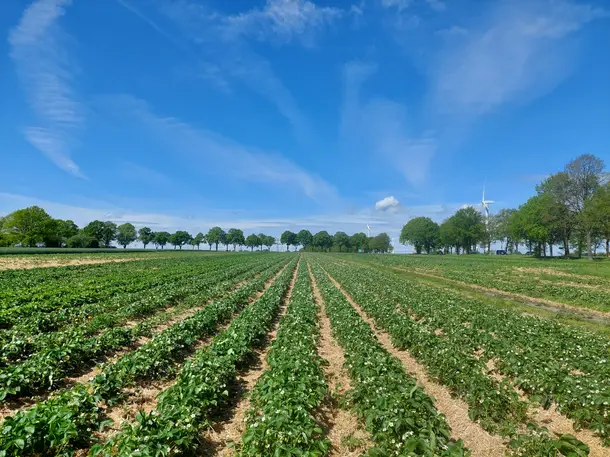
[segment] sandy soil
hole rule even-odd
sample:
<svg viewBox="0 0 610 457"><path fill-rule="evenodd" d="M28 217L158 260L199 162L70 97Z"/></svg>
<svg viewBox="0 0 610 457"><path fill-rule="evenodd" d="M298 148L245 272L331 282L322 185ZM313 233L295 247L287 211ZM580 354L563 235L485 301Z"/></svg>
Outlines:
<svg viewBox="0 0 610 457"><path fill-rule="evenodd" d="M118 263L134 261L145 260L145 257L131 257L109 258L89 258L85 257L77 258L61 258L57 257L46 259L15 256L7 256L5 257L0 257L0 270L28 269L83 265L110 263Z"/></svg>

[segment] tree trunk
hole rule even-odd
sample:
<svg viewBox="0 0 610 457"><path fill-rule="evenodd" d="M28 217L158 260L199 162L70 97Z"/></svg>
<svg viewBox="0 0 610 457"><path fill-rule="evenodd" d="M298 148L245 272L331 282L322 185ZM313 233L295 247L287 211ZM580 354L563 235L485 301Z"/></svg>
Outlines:
<svg viewBox="0 0 610 457"><path fill-rule="evenodd" d="M551 243L549 243L550 255L550 257L553 257L553 244Z"/></svg>
<svg viewBox="0 0 610 457"><path fill-rule="evenodd" d="M609 257L610 257L610 239L607 238L606 241L606 256Z"/></svg>
<svg viewBox="0 0 610 457"><path fill-rule="evenodd" d="M570 254L569 249L569 241L568 237L564 237L563 241L564 251L564 257L567 258L568 258Z"/></svg>
<svg viewBox="0 0 610 457"><path fill-rule="evenodd" d="M593 260L592 248L591 231L592 230L587 230L586 239L588 255L588 260Z"/></svg>
<svg viewBox="0 0 610 457"><path fill-rule="evenodd" d="M182 248L182 245L179 245L179 250L183 249Z"/></svg>

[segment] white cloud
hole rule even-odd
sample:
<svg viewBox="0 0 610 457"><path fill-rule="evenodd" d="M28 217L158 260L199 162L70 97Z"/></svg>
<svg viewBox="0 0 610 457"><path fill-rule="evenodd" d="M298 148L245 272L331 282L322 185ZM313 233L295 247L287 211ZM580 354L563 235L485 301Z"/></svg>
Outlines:
<svg viewBox="0 0 610 457"><path fill-rule="evenodd" d="M140 124L167 144L171 149L198 159L205 159L206 169L223 169L223 173L231 175L235 178L281 186L288 189L296 189L315 201L328 204L336 202L338 198L335 189L321 178L308 172L281 155L246 147L213 132L194 127L175 118L158 116L146 102L127 95L120 96L106 96L100 99L99 105L111 112L126 116Z"/></svg>
<svg viewBox="0 0 610 457"><path fill-rule="evenodd" d="M353 62L345 66L345 95L342 113L341 132L343 139L350 147L369 151L373 156L393 165L413 186L419 186L426 182L429 165L437 149L437 141L433 136L417 135L411 134L413 129L409 125L407 108L400 103L380 97L362 103L360 99L361 86L376 70L375 66L359 62Z"/></svg>
<svg viewBox="0 0 610 457"><path fill-rule="evenodd" d="M435 104L438 111L453 114L477 116L493 110L505 104L524 102L543 95L556 87L571 71L574 65L573 48L563 39L596 18L606 16L608 12L585 5L581 5L563 0L540 2L507 2L491 11L484 24L477 30L472 30L460 40L447 40L446 47L432 68Z"/></svg>
<svg viewBox="0 0 610 457"><path fill-rule="evenodd" d="M309 37L342 15L344 11L331 7L320 7L308 0L267 0L263 9L253 9L247 12L225 18L230 32L238 35L253 36L261 40L278 40L282 42L289 42L296 37Z"/></svg>
<svg viewBox="0 0 610 457"><path fill-rule="evenodd" d="M376 202L375 209L379 211L395 211L399 207L400 203L394 196L388 196Z"/></svg>
<svg viewBox="0 0 610 457"><path fill-rule="evenodd" d="M67 56L61 45L61 30L56 22L65 12L65 8L70 5L71 0L38 0L25 10L18 25L10 33L11 56L14 62L30 105L41 123L39 126L31 126L24 129L24 136L30 143L60 168L78 177L84 177L78 166L72 159L70 150L74 141L73 134L83 123L83 107L75 98L72 86L72 73L74 65Z"/></svg>

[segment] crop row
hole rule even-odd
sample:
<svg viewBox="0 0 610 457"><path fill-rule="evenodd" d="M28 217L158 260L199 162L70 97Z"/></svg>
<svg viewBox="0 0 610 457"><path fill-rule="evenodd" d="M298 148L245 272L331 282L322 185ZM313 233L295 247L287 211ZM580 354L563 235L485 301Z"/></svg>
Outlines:
<svg viewBox="0 0 610 457"><path fill-rule="evenodd" d="M232 317L233 313L239 312L257 292L264 290L265 284L282 266L270 266L263 274L224 298L215 301L185 320L175 324L157 335L153 339L136 350L122 357L114 363L106 365L98 375L87 385L79 384L29 408L5 419L0 428L0 449L6 449L6 456L14 456L38 454L60 454L71 455L72 450L87 446L93 438L91 432L103 427L107 422L100 404L114 404L122 399L122 390L144 379L157 379L172 375L186 352L196 341L212 334L218 326Z"/></svg>
<svg viewBox="0 0 610 457"><path fill-rule="evenodd" d="M212 414L220 409L229 395L229 383L235 379L239 365L244 363L251 354L255 345L269 330L280 308L281 302L286 293L295 266L293 261L290 267L283 272L269 289L254 303L233 320L228 328L214 337L209 346L197 352L192 360L186 363L179 375L176 383L162 392L158 397L157 409L148 414L139 412L134 423L126 422L119 433L106 442L92 447L90 454L94 456L155 456L182 455L192 452L200 446L200 432L211 423Z"/></svg>
<svg viewBox="0 0 610 457"><path fill-rule="evenodd" d="M547 275L544 281L538 275L530 273L522 274L512 269L518 267L508 266L504 263L498 266L467 263L462 264L454 260L445 266L433 264L429 261L398 256L376 258L374 261L391 266L397 266L412 269L421 267L426 268L442 266L428 272L449 279L512 293L524 294L532 297L548 299L592 309L610 312L610 284L604 280L593 279L587 282L595 282L594 287L583 287L580 283L569 284L573 280L568 277Z"/></svg>
<svg viewBox="0 0 610 457"><path fill-rule="evenodd" d="M317 308L314 302L308 270L303 261L300 267L286 315L280 322L279 329L267 357L269 368L263 372L252 392L250 399L252 407L247 416L247 427L242 440L240 455L244 457L256 457L264 455L283 457L300 455L313 457L325 455L329 451L330 443L324 436L323 430L313 414L330 392L326 383L322 366L323 361L317 351L319 335Z"/></svg>
<svg viewBox="0 0 610 457"><path fill-rule="evenodd" d="M376 323L390 334L394 343L401 348L406 349L425 366L429 375L446 385L453 394L467 402L471 419L476 420L488 431L513 438L513 446L517 447L516 455L542 455L535 453L548 448L559 449L565 447L575 447L583 452L586 446L568 435L554 438L538 427L533 427L529 433L523 434L522 430L527 422L527 404L519 400L513 387L509 383L499 381L487 375L488 371L483 360L476 356L468 346L462 346L448 335L430 328L415 320L405 311L396 310L398 305L408 303L408 310L417 313L417 302L430 302L426 315L437 315L439 319L444 319L459 307L448 297L435 297L429 288L417 288L412 284L367 268L354 266L346 271L329 262L323 265L360 304L366 312L374 318ZM529 449L530 454L522 454L524 447ZM430 301L431 296L437 299Z"/></svg>
<svg viewBox="0 0 610 457"><path fill-rule="evenodd" d="M91 337L96 333L137 317L142 317L155 312L162 308L175 304L203 288L209 291L210 297L216 297L214 288L221 292L226 289L225 284L218 284L226 281L233 282L249 276L249 270L256 266L256 262L249 262L244 265L232 265L219 262L221 268L207 268L179 277L172 281L138 293L118 294L110 300L68 309L61 312L42 315L46 322L53 321L53 326L59 326L61 321L71 320L60 332L36 333L30 328L19 325L0 333L0 364L5 365L20 362L42 350L56 349L65 344Z"/></svg>
<svg viewBox="0 0 610 457"><path fill-rule="evenodd" d="M74 278L69 284L63 279L49 280L41 292L32 296L23 297L22 301L0 311L0 333L15 326L25 332L47 332L57 330L67 323L93 315L100 309L112 303L118 297L131 295L132 299L138 294L159 286L176 281L189 276L195 277L205 271L218 269L218 265L208 262L183 264L176 262L159 267L151 264L147 270L141 262L126 262L110 270L108 275L94 280L87 277L87 270L83 270L84 279ZM226 258L228 264L237 264L236 259ZM0 287L6 286L0 279Z"/></svg>
<svg viewBox="0 0 610 457"><path fill-rule="evenodd" d="M443 416L436 411L433 400L416 384L415 379L407 375L400 361L389 354L378 341L371 328L360 316L343 295L331 282L317 264L313 268L317 284L323 297L333 333L345 351L346 363L352 382L352 389L349 393L350 400L354 405L359 417L364 421L378 449L369 450L368 455L424 456L460 456L469 455L469 451L464 449L462 441L455 442L450 439L450 429Z"/></svg>
<svg viewBox="0 0 610 457"><path fill-rule="evenodd" d="M20 309L29 309L51 311L55 309L82 305L109 298L116 292L123 292L144 290L152 285L161 284L167 275L171 275L180 270L184 271L201 269L202 266L215 264L211 260L202 259L198 262L181 259L163 259L132 262L111 263L73 267L46 268L35 270L0 272L0 316L2 324L12 316L17 316ZM34 281L37 276L45 279L42 281Z"/></svg>
<svg viewBox="0 0 610 457"><path fill-rule="evenodd" d="M495 308L482 301L464 297L455 292L427 287L415 282L409 282L369 269L364 270L354 267L351 271L355 285L366 280L369 284L376 283L380 294L403 307L419 319L418 326L426 328L428 332L441 329L448 344L471 354L478 352L481 363L493 361L498 371L513 380L514 384L529 394L532 399L548 408L554 401L559 407L560 411L575 421L577 426L590 428L598 433L610 445L610 384L610 364L607 359L610 352L610 342L605 338L550 321ZM339 268L328 267L343 280L347 280L347 276L341 273Z"/></svg>
<svg viewBox="0 0 610 457"><path fill-rule="evenodd" d="M40 351L20 364L10 365L0 370L0 400L10 397L17 397L27 395L37 390L45 388L52 388L65 377L90 364L95 358L133 343L146 330L146 326L137 326L133 328L116 327L95 336L87 337L86 333L79 329L70 330L53 334L54 338L46 338L50 344L42 347ZM189 295L186 299L195 306L204 302L210 298L226 292L231 286L241 280L239 275L217 288L213 284L206 287L196 282L187 288ZM157 308L168 304L166 295L160 294L152 297Z"/></svg>

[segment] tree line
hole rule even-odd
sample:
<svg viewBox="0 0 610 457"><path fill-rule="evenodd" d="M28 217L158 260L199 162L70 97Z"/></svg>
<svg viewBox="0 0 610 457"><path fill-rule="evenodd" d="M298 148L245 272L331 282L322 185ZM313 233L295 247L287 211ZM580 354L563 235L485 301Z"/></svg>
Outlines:
<svg viewBox="0 0 610 457"><path fill-rule="evenodd" d="M472 253L479 246L489 253L492 243L499 242L504 250L518 253L520 245L525 245L534 255L542 257L555 255L554 246L558 246L561 255L568 257L572 254L581 257L585 252L590 260L600 247L604 244L606 256L610 256L610 182L602 160L586 153L567 163L563 171L550 175L536 187L536 193L518 208L501 210L486 221L481 213L473 207L463 207L439 225L427 217L418 217L411 220L403 227L399 239L402 244L412 245L417 253L431 253L439 250L445 253Z"/></svg>
<svg viewBox="0 0 610 457"><path fill-rule="evenodd" d="M186 244L200 250L200 245L206 244L217 251L220 244L228 251L231 246L235 250L244 246L251 249L269 249L278 242L275 237L261 233L245 235L241 229L231 228L227 231L217 226L210 229L206 234L200 232L193 236L186 231L181 230L171 233L164 231L154 231L148 227L137 229L131 222L118 225L111 221L94 220L81 229L71 220L54 219L43 208L34 206L17 210L0 219L0 247L20 246L25 247L34 247L105 248L112 247L114 242L125 248L137 241L141 242L145 250L149 244L162 249L169 244L181 250ZM389 236L385 233L369 238L363 232L349 236L344 232L337 232L334 236L325 231L314 234L307 230L301 230L298 234L290 231L283 232L279 240L289 251L291 246L313 251L390 252L392 248Z"/></svg>

